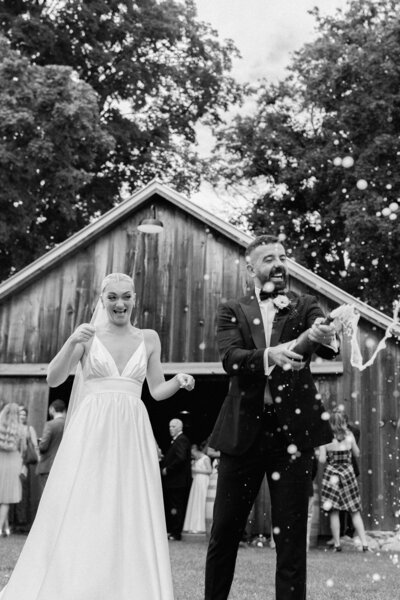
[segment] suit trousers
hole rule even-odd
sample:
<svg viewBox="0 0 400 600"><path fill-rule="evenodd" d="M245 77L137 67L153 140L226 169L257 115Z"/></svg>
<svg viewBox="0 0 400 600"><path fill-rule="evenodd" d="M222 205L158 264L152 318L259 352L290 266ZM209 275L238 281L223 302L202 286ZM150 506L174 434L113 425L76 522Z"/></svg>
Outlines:
<svg viewBox="0 0 400 600"><path fill-rule="evenodd" d="M227 600L234 575L238 547L243 535L247 518L266 473L270 492L272 524L277 556L275 580L276 600L306 600L306 545L308 502L311 474L313 449L301 452L289 453L286 438L280 433L276 434L271 425L275 420L275 415L265 414L265 426L252 448L242 455L234 456L221 453L212 527L206 562L205 600Z"/></svg>
<svg viewBox="0 0 400 600"><path fill-rule="evenodd" d="M177 539L180 540L184 522L185 515L190 488L186 487L166 488L164 496L165 500L166 520L168 533L172 535Z"/></svg>

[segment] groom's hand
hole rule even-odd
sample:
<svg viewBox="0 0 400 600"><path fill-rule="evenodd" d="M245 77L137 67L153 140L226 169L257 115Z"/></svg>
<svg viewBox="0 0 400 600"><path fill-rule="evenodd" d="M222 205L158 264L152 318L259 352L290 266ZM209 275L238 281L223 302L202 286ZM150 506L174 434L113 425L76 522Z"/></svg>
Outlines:
<svg viewBox="0 0 400 600"><path fill-rule="evenodd" d="M309 331L308 335L309 339L314 342L328 346L333 345L336 339L336 333L335 326L332 324L327 325L323 323L324 319L322 317L318 317L314 322Z"/></svg>
<svg viewBox="0 0 400 600"><path fill-rule="evenodd" d="M285 343L274 346L268 348L268 361L269 365L276 365L280 367L285 370L300 370L305 367L306 362L303 361L303 356L293 351L288 349L289 343Z"/></svg>

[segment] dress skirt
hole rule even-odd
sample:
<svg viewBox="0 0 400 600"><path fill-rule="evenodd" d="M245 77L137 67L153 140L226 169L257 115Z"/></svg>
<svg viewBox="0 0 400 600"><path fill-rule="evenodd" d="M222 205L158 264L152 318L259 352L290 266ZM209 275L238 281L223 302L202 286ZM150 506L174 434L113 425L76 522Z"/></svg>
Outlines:
<svg viewBox="0 0 400 600"><path fill-rule="evenodd" d="M1 449L0 454L0 504L9 504L20 503L22 496L22 487L20 477L22 462L21 454L16 450L8 452Z"/></svg>
<svg viewBox="0 0 400 600"><path fill-rule="evenodd" d="M321 502L323 510L327 512L334 510L355 512L361 510L361 500L358 486L351 460L351 450L339 450L337 451L329 451L327 454L328 463L325 468L323 475L321 490Z"/></svg>
<svg viewBox="0 0 400 600"><path fill-rule="evenodd" d="M0 595L1 600L173 600L172 583L158 460L155 441L146 408L129 380L109 378L93 382L89 392L73 414L65 432L42 496L37 515L20 557L4 593Z"/></svg>
<svg viewBox="0 0 400 600"><path fill-rule="evenodd" d="M194 472L188 502L183 528L184 531L196 533L201 533L206 531L206 521L205 517L207 493L209 482L210 474L212 470L211 466L211 462L208 456L205 455L195 461L194 468L203 471L208 471L208 473L198 473Z"/></svg>

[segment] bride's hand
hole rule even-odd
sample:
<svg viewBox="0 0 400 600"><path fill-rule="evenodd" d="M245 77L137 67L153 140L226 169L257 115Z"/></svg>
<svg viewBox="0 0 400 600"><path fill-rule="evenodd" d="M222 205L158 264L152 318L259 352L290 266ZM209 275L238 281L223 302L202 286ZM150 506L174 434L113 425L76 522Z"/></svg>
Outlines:
<svg viewBox="0 0 400 600"><path fill-rule="evenodd" d="M90 324L85 323L78 326L70 338L73 343L85 343L89 341L93 336L95 332L95 328Z"/></svg>
<svg viewBox="0 0 400 600"><path fill-rule="evenodd" d="M195 381L193 377L190 375L183 373L178 373L175 377L181 389L186 389L187 391L191 391L193 390L195 385Z"/></svg>

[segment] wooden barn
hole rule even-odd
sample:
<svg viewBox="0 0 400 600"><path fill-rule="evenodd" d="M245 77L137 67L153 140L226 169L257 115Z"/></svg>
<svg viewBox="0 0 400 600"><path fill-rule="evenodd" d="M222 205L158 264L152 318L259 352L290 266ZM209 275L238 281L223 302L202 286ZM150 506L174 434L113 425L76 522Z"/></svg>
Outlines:
<svg viewBox="0 0 400 600"><path fill-rule="evenodd" d="M29 420L40 436L46 418L49 401L59 396L67 400L73 377L57 390L49 390L45 378L47 364L78 324L89 321L99 295L101 280L109 272L120 271L130 274L135 279L137 296L135 323L139 327L155 328L159 333L162 345L162 358L166 376L184 370L196 376L196 390L190 394L182 392L172 399L161 403L154 402L145 389L144 395L158 444L164 449L169 442L168 421L175 416L182 416L193 441L200 441L209 435L226 391L227 381L220 364L215 343L215 315L217 305L222 299L242 295L247 287L244 250L252 238L161 183L154 181L0 285L0 405L13 400L29 408ZM391 530L397 525L400 506L399 441L399 374L400 350L395 341L390 340L373 365L361 373L349 365L349 341L344 341L340 357L334 362L314 361L312 367L319 390L327 407L343 403L351 420L359 423L361 431L361 485L366 529ZM308 292L317 295L326 311L345 303L354 303L360 312L359 335L364 360L370 357L391 319L290 260L290 288L298 292ZM164 226L161 234L141 233L137 225L155 214Z"/></svg>

